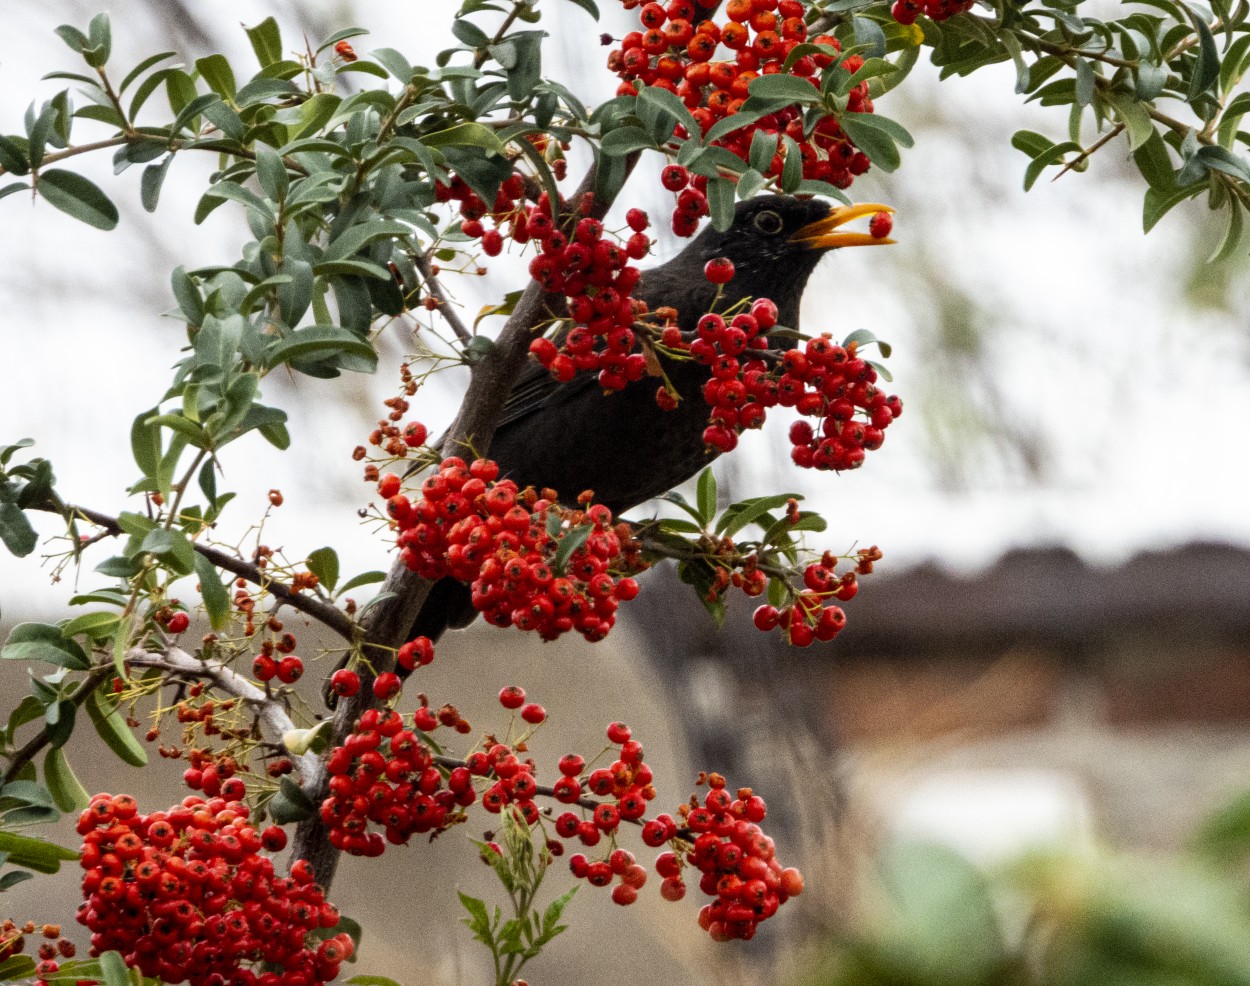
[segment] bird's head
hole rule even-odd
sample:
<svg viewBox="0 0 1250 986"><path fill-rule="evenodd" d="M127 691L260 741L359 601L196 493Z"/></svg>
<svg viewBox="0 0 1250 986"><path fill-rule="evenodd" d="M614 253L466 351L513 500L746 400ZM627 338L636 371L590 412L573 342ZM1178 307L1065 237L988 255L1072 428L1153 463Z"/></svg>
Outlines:
<svg viewBox="0 0 1250 986"><path fill-rule="evenodd" d="M783 325L796 326L799 301L808 280L821 258L829 251L848 246L880 245L894 242L862 232L844 231L841 227L855 219L893 209L873 202L849 206L834 206L817 199L804 199L766 194L737 204L732 225L722 232L709 225L676 258L656 271L664 271L664 280L680 280L685 284L681 294L689 299L688 308L696 314L706 310L715 291L703 281L702 270L707 261L724 256L734 263L735 275L726 290L735 297L769 297L779 305Z"/></svg>
<svg viewBox="0 0 1250 986"><path fill-rule="evenodd" d="M850 206L833 206L821 200L769 195L754 198L737 204L733 223L723 232L709 226L691 243L691 250L705 261L722 255L733 261L738 277L750 280L757 273L774 280L788 267L796 266L804 270L804 279L827 251L848 246L882 245L894 242L887 238L875 238L868 233L845 231L839 228L859 217L893 211L890 207L875 203L866 203Z"/></svg>

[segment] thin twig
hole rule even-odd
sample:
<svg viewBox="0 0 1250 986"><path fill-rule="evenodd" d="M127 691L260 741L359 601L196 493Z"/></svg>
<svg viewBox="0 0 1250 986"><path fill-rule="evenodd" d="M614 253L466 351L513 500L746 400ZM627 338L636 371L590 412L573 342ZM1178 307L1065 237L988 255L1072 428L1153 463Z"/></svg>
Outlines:
<svg viewBox="0 0 1250 986"><path fill-rule="evenodd" d="M335 632L349 642L355 643L359 633L358 625L337 608L309 595L293 591L288 585L275 579L259 567L227 552L192 541L191 545L195 551L205 557L213 564L263 589L285 604L305 613ZM117 519L92 509L73 504L63 505L47 502L34 505L36 509L61 514L68 518L76 516L87 520L99 527L109 536L118 536L124 533Z"/></svg>
<svg viewBox="0 0 1250 986"><path fill-rule="evenodd" d="M437 303L437 310L451 327L460 341L466 343L473 338L473 334L464 324L437 276L434 272L426 254L418 254L413 257L414 265L423 278L425 286L429 294Z"/></svg>
<svg viewBox="0 0 1250 986"><path fill-rule="evenodd" d="M280 743L284 735L298 728L290 717L283 704L223 663L214 659L200 660L178 647L168 646L162 651L149 651L142 648L132 648L127 654L127 661L131 666L155 668L162 671L188 675L198 680L207 681L222 691L257 707L260 721L275 742ZM318 782L323 772L323 767L319 758L312 753L292 754L288 750L288 755L298 761L305 785L312 786Z"/></svg>

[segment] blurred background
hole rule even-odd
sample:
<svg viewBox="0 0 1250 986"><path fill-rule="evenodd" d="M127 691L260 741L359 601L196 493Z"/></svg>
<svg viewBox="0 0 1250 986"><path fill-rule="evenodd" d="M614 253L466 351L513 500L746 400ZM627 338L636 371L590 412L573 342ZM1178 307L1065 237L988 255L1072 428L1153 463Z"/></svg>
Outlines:
<svg viewBox="0 0 1250 986"><path fill-rule="evenodd" d="M716 465L725 501L792 488L831 521L821 546L880 545L886 556L847 609L851 627L832 645L787 654L747 626L750 606L736 606L723 633L668 572L652 572L610 642L549 647L474 629L449 639L422 688L486 725L495 705L475 684L518 681L554 713L541 756L597 747L603 723L624 718L644 740L666 803L680 803L699 769L718 769L767 796L782 858L805 869L809 889L750 946L713 947L693 925L693 908L647 894L625 914L585 886L568 913L574 928L532 967L532 982L604 981L642 972L700 982L790 978L808 969L810 941L865 941L882 928L878 862L906 901L906 874L928 873L918 907L946 978L924 979L925 960L833 961L847 981L1006 982L1002 957L1040 912L1051 922L1094 914L1096 891L1189 904L1190 926L1167 925L1167 942L1213 926L1202 905L1232 921L1230 939L1247 929L1203 878L1165 880L1151 867L1192 843L1194 831L1250 779L1250 475L1242 423L1250 419L1250 366L1245 255L1218 269L1203 264L1219 233L1198 201L1179 206L1149 237L1141 235L1141 183L1121 140L1095 155L1089 170L1022 193L1023 157L1009 147L1015 129L1064 132L1066 114L1018 102L1011 69L943 81L925 64L878 105L917 137L897 174L866 174L852 196L895 205L897 247L838 254L822 263L804 299L804 329L842 335L864 326L896 347L889 363L908 413L862 471L837 477L790 470L782 420L746 438L741 453ZM197 228L190 216L214 162L179 155L155 216L138 206L138 168L114 178L106 155L73 162L119 203L121 228L104 234L15 195L2 203L0 441L34 437L67 498L115 514L134 475L126 439L131 419L157 401L184 339L167 282L172 267L232 262L247 234L236 210L223 207ZM398 328L384 338L378 375L330 381L269 377L265 397L291 413L292 450L278 457L258 436L232 446L225 464L240 526L262 513L270 487L286 494L264 533L293 560L333 543L348 573L387 566L385 541L355 518L372 493L349 456L375 423L413 339ZM491 887L454 832L434 845L345 865L333 897L368 929L360 970L435 983L482 981L482 957L458 922L449 883L483 895ZM178 49L186 62L216 50L253 65L242 27L275 15L292 47L355 23L370 30L356 50L390 45L423 62L444 46L455 3L239 2L228 4L135 0L113 11L113 61L122 71L155 50ZM0 132L17 132L28 101L48 98L63 84L37 81L46 70L78 67L52 28L87 22L96 3L14 1L5 10L9 40L0 59ZM591 37L630 30L629 16L605 0L599 27L574 5L547 0L550 71L591 103L616 88ZM60 619L69 597L103 579L0 556L0 622ZM150 808L179 798L175 763L137 771L95 758L86 736L74 738L73 758L88 787L128 788ZM71 920L73 872L62 903L38 881L5 896L14 918ZM499 263L489 276L448 283L470 314L516 284L516 267ZM427 387L417 411L436 435L453 413L459 380L448 372ZM643 162L626 195L658 219L667 213L656 160ZM1229 954L1227 980L1245 982L1250 958ZM1065 982L1112 981L1076 963ZM20 695L25 668L3 668L5 687ZM952 899L976 912L960 923ZM660 260L679 247L661 236Z"/></svg>

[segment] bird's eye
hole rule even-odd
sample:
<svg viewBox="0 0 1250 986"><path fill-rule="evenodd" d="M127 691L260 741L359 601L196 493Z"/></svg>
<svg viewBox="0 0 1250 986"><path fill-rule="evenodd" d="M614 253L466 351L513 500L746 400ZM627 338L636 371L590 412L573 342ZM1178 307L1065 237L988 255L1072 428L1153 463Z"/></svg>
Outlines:
<svg viewBox="0 0 1250 986"><path fill-rule="evenodd" d="M774 235L779 232L783 226L783 221L780 215L775 212L768 210L764 210L754 217L754 224L758 230L769 235Z"/></svg>

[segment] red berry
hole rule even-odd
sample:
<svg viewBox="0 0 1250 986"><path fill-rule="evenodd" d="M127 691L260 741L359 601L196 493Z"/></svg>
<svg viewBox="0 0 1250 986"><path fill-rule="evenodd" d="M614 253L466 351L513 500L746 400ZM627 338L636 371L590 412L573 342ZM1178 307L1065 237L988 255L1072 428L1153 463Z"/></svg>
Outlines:
<svg viewBox="0 0 1250 986"><path fill-rule="evenodd" d="M680 165L673 164L665 167L661 173L661 184L667 191L678 192L685 188L689 181L689 173L686 168Z"/></svg>
<svg viewBox="0 0 1250 986"><path fill-rule="evenodd" d="M893 224L892 216L888 213L883 211L875 213L870 221L869 228L870 235L876 239L883 239L889 236L892 230Z"/></svg>
<svg viewBox="0 0 1250 986"><path fill-rule="evenodd" d="M506 686L499 692L499 700L501 705L505 708L514 710L520 708L525 702L525 693L524 689L518 686Z"/></svg>
<svg viewBox="0 0 1250 986"><path fill-rule="evenodd" d="M723 285L733 278L735 271L734 264L728 258L718 257L707 262L704 269L704 274L707 280L714 284Z"/></svg>
<svg viewBox="0 0 1250 986"><path fill-rule="evenodd" d="M377 487L379 495L384 499L388 500L395 496L400 492L401 486L401 480L399 476L393 473L387 473L379 482Z"/></svg>
<svg viewBox="0 0 1250 986"><path fill-rule="evenodd" d="M394 672L385 672L377 676L373 684L373 691L375 696L382 701L387 701L399 694L402 689L402 682Z"/></svg>
<svg viewBox="0 0 1250 986"><path fill-rule="evenodd" d="M522 707L520 713L523 720L531 724L539 724L546 720L546 710L540 705L533 702Z"/></svg>
<svg viewBox="0 0 1250 986"><path fill-rule="evenodd" d="M616 744L623 744L630 740L632 734L629 726L622 722L612 722L607 728L607 737L610 742Z"/></svg>
<svg viewBox="0 0 1250 986"><path fill-rule="evenodd" d="M304 664L300 658L290 654L278 663L277 674L280 681L287 684L292 684L300 679L304 672Z"/></svg>
<svg viewBox="0 0 1250 986"><path fill-rule="evenodd" d="M346 668L340 668L332 674L330 683L333 691L343 697L349 697L359 693L360 679L356 671Z"/></svg>
<svg viewBox="0 0 1250 986"><path fill-rule="evenodd" d="M173 614L167 625L168 631L172 634L180 634L188 629L190 621L188 614L180 611Z"/></svg>
<svg viewBox="0 0 1250 986"><path fill-rule="evenodd" d="M411 447L418 447L424 445L428 435L428 431L422 423L418 422L411 422L403 429L403 436L405 443Z"/></svg>

